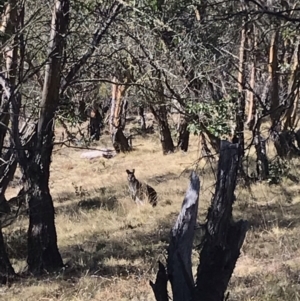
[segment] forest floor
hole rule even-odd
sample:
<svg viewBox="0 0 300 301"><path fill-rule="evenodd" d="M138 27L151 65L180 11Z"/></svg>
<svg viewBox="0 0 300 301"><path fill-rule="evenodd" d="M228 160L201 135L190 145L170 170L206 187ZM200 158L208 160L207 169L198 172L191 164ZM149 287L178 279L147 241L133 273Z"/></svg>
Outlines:
<svg viewBox="0 0 300 301"><path fill-rule="evenodd" d="M111 159L98 158L90 160L79 158L83 150L65 147L55 149L51 169L50 187L56 209L56 223L59 248L64 261L67 265L64 270L54 275L46 275L40 278L25 278L13 284L0 287L0 300L74 300L78 301L97 300L102 301L155 300L148 280L155 280L159 260L164 262L171 228L177 218L188 183L188 176L199 156L197 136L192 136L188 153L177 152L163 157L157 133L144 137L137 137L133 140L134 152L127 154L121 154ZM261 183L253 184L249 189L239 186L236 191L237 200L234 206L234 217L247 219L251 225L228 288L230 301L243 301L300 300L300 206L300 185L284 178L278 186ZM16 272L21 273L26 269L26 233L29 219L25 216L21 216L10 226L4 229L4 233L9 255ZM127 186L127 176L125 170L135 168L137 179L146 181L155 188L159 195L158 206L153 208L149 205L137 206L129 197ZM198 172L201 182L200 202L198 222L204 222L214 189L216 165L202 162L199 166ZM98 148L111 147L108 136L104 135L97 144ZM300 162L295 160L292 164L291 172L298 176ZM15 196L20 187L16 186L8 188L7 197ZM193 253L194 273L198 262L198 255L196 249ZM200 243L200 233L196 233L195 245Z"/></svg>

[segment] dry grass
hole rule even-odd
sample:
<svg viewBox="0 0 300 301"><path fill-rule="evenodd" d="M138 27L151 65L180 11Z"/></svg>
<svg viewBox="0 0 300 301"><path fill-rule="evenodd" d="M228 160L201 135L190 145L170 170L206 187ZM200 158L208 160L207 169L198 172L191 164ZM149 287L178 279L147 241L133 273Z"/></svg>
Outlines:
<svg viewBox="0 0 300 301"><path fill-rule="evenodd" d="M0 287L0 296L1 300L99 300L155 300L148 282L154 279L158 260L165 260L169 231L177 216L188 182L188 175L198 155L198 143L196 138L192 136L190 149L187 154L177 153L166 156L162 156L158 138L153 135L147 138L138 138L134 141L135 151L126 155L119 155L111 160L101 159L88 160L79 158L82 151L68 148L56 149L53 159L50 184L57 214L56 220L59 247L67 268L56 275L44 276L40 279L26 278L8 287ZM299 272L300 264L300 241L298 236L300 223L299 187L288 180L280 185L254 184L250 191L242 187L238 188L234 214L238 218L248 219L251 225L229 287L230 300L255 300L259 301L284 300L300 300ZM16 271L21 272L25 269L27 217L22 217L4 231L10 257ZM159 205L154 209L150 205L136 206L131 200L127 192L125 169L135 168L137 177L141 180L145 180L156 189L159 195ZM199 221L204 221L214 187L214 177L208 165L200 169L201 189ZM108 145L108 137L102 137L99 146ZM9 188L8 197L16 194L18 188ZM197 253L194 252L193 263L198 264ZM201 234L197 233L195 243L199 243Z"/></svg>

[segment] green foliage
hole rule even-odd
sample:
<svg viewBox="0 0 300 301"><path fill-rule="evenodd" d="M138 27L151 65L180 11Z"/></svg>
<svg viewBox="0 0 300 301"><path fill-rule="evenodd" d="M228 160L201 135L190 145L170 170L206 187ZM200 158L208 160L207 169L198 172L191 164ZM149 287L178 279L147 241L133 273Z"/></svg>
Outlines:
<svg viewBox="0 0 300 301"><path fill-rule="evenodd" d="M61 118L71 126L74 126L82 124L83 121L81 119L79 114L75 103L67 99L61 103L57 112L57 113L60 117Z"/></svg>
<svg viewBox="0 0 300 301"><path fill-rule="evenodd" d="M228 99L222 99L218 102L213 102L209 103L205 102L197 102L199 103L191 102L187 103L187 112L192 115L198 115L200 120L194 120L189 124L188 128L191 133L197 134L201 134L201 127L199 121L201 121L211 133L217 137L222 137L223 135L227 135L231 132L230 126L230 122L233 120L234 114L232 114L233 110L232 102Z"/></svg>
<svg viewBox="0 0 300 301"><path fill-rule="evenodd" d="M288 176L289 172L290 169L287 161L279 158L277 158L272 162L270 162L269 167L269 176L267 181L270 185L273 184L279 184L282 180L284 177Z"/></svg>

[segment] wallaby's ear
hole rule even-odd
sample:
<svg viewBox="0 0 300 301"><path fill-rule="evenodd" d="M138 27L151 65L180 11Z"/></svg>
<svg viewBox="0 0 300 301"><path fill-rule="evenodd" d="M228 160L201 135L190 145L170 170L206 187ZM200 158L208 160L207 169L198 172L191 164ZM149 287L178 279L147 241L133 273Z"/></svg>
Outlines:
<svg viewBox="0 0 300 301"><path fill-rule="evenodd" d="M133 175L135 173L135 169L133 169L132 172Z"/></svg>
<svg viewBox="0 0 300 301"><path fill-rule="evenodd" d="M126 170L127 174L131 174L131 173L127 168Z"/></svg>

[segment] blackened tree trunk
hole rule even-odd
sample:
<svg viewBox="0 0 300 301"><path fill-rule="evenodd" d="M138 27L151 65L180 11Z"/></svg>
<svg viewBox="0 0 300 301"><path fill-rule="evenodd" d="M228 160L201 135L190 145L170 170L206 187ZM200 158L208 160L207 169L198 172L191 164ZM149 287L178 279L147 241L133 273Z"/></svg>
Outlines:
<svg viewBox="0 0 300 301"><path fill-rule="evenodd" d="M174 152L174 145L170 129L169 129L167 110L166 105L162 104L156 107L152 106L151 104L150 109L155 118L158 123L160 134L160 139L162 147L163 153L165 155Z"/></svg>
<svg viewBox="0 0 300 301"><path fill-rule="evenodd" d="M192 272L192 266L191 261L192 249L198 210L200 187L200 181L198 175L193 171L190 177L190 184L185 195L182 205L181 211L178 216L177 220L170 233L170 243L168 248L167 271L166 270L162 263L159 263L159 271L157 274L156 282L149 281L154 293L157 301L168 301L167 283L168 279L171 283L174 301L180 301L191 300L194 289L194 282Z"/></svg>
<svg viewBox="0 0 300 301"><path fill-rule="evenodd" d="M49 59L45 71L45 77L41 105L40 117L38 122L35 148L29 152L29 156L26 161L21 160L20 163L25 176L25 190L28 194L29 214L28 245L28 256L27 261L29 271L33 273L40 273L44 270L54 270L63 267L62 259L58 249L53 204L49 189L50 164L53 147L54 131L54 115L59 102L59 95L62 53L65 46L65 40L64 36L67 30L69 22L69 0L56 0L55 3L52 17L50 37L48 53L49 53Z"/></svg>
<svg viewBox="0 0 300 301"><path fill-rule="evenodd" d="M240 253L240 249L243 243L247 229L247 222L242 220L234 223L232 215L232 207L235 200L234 190L235 190L240 157L241 153L238 144L232 144L227 141L221 141L221 148L215 192L207 217L206 232L204 239L203 247L200 254L200 263L197 270L197 276L195 300L218 301L223 301L228 284Z"/></svg>
<svg viewBox="0 0 300 301"><path fill-rule="evenodd" d="M179 133L178 139L177 148L181 149L182 151L187 152L188 149L190 132L188 130L188 123L186 119L181 117L180 118L180 122L178 128L178 135Z"/></svg>
<svg viewBox="0 0 300 301"><path fill-rule="evenodd" d="M197 270L197 279L195 284L192 273L191 258L195 225L197 216L199 192L200 184L198 176L193 172L191 176L190 186L187 192L179 215L176 223L171 232L171 239L168 250L167 269L160 263L155 283L149 281L153 290L157 301L165 301L169 300L167 288L167 282L170 281L172 289L174 301L184 301L188 300L197 301L224 301L225 293L236 263L240 253L240 249L244 240L248 225L246 221L241 220L237 222L233 222L232 212L232 208L235 198L234 192L236 184L239 162L241 153L238 144L233 144L226 141L221 141L217 181L214 196L208 211L205 235L202 244L202 248L200 256L200 263Z"/></svg>
<svg viewBox="0 0 300 301"><path fill-rule="evenodd" d="M41 171L40 165L46 167L47 163L50 167L50 162L46 163L50 158L49 153L51 149L48 151L43 153L46 157L45 159L35 163L30 169L29 172L32 176L25 186L28 192L29 206L29 215L28 244L28 256L27 261L30 272L39 273L43 270L51 271L62 267L63 265L62 259L58 249L54 215L54 210L52 198L50 194L48 186L49 170L47 171L48 175Z"/></svg>

